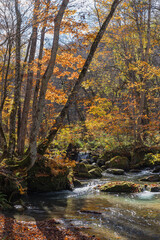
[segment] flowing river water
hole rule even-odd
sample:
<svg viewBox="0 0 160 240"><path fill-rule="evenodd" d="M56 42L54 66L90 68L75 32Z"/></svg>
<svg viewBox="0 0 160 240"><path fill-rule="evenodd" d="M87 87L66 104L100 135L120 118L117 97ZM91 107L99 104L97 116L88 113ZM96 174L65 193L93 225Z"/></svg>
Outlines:
<svg viewBox="0 0 160 240"><path fill-rule="evenodd" d="M154 192L145 191L140 193L128 194L117 194L103 193L96 189L96 186L104 183L108 181L124 180L138 182L138 179L151 173L148 171L143 171L140 173L129 173L123 176L114 176L110 174L104 174L103 179L84 181L82 188L76 188L72 191L65 191L42 194L33 194L26 199L27 209L22 213L17 213L13 216L19 220L27 221L42 220L53 218L59 220L60 224L73 230L74 227L78 228L83 232L93 235L102 240L126 239L133 240L160 240L160 192Z"/></svg>

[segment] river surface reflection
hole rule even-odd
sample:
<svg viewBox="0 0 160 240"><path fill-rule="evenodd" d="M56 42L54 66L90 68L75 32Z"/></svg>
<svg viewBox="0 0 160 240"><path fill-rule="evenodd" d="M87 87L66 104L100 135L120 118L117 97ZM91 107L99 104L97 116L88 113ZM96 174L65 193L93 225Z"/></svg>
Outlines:
<svg viewBox="0 0 160 240"><path fill-rule="evenodd" d="M160 193L156 192L154 193L147 191L141 193L129 194L115 194L103 193L96 189L96 186L105 183L106 181L127 180L138 182L138 178L151 174L149 171L144 171L137 174L127 174L124 176L116 176L104 174L103 178L99 180L93 180L85 181L83 187L74 189L73 191L65 191L42 194L31 194L26 200L27 208L23 214L15 214L14 217L19 220L24 220L28 221L33 220L42 220L52 218L60 219L60 223L69 228L78 227L83 231L91 235L94 235L102 240L116 239L143 240L160 240Z"/></svg>

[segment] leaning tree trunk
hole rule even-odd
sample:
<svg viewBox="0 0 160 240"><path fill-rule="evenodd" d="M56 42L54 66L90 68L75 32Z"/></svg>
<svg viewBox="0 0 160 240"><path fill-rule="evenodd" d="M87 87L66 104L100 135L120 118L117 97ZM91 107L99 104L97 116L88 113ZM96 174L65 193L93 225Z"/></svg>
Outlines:
<svg viewBox="0 0 160 240"><path fill-rule="evenodd" d="M66 103L58 117L56 118L52 127L48 135L44 141L38 145L38 153L43 154L44 154L50 143L52 142L58 131L61 127L71 105L76 101L77 95L77 94L79 90L89 67L93 58L95 52L96 52L98 45L102 38L111 19L118 5L121 1L122 0L114 0L113 4L112 4L110 12L106 19L102 25L98 33L97 34L95 39L92 45L89 53L85 63L81 72L70 94Z"/></svg>

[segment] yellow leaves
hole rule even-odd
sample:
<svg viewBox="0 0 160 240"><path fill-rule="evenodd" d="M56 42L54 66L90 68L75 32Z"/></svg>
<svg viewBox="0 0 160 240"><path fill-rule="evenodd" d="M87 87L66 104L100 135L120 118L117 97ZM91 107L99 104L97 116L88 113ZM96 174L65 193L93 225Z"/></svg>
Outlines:
<svg viewBox="0 0 160 240"><path fill-rule="evenodd" d="M82 86L86 89L90 89L88 88L94 84L94 79L88 79L82 83Z"/></svg>
<svg viewBox="0 0 160 240"><path fill-rule="evenodd" d="M136 73L137 74L142 76L144 80L145 79L150 79L150 80L155 76L159 77L160 75L160 68L154 66L149 64L150 63L146 63L148 62L137 60L139 61L133 62L135 63L130 63L129 66L128 70L131 71L135 71Z"/></svg>
<svg viewBox="0 0 160 240"><path fill-rule="evenodd" d="M121 7L124 8L128 8L129 6L129 4L128 3L124 1L123 3L122 1Z"/></svg>
<svg viewBox="0 0 160 240"><path fill-rule="evenodd" d="M104 117L102 116L106 115L107 112L111 106L111 102L105 98L96 98L93 105L91 106L90 107L88 111L91 114L98 117Z"/></svg>

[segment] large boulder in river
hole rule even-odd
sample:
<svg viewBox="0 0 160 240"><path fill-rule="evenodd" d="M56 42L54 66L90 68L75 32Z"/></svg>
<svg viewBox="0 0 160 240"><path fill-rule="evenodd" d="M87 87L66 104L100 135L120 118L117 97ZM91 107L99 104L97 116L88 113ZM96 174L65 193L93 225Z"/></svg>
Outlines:
<svg viewBox="0 0 160 240"><path fill-rule="evenodd" d="M99 167L101 167L105 165L105 160L103 159L98 159L96 162Z"/></svg>
<svg viewBox="0 0 160 240"><path fill-rule="evenodd" d="M77 163L75 167L73 169L74 176L78 178L84 178L82 179L93 178L98 178L102 177L102 172L101 168L100 168L97 166L92 165L88 164L81 163Z"/></svg>
<svg viewBox="0 0 160 240"><path fill-rule="evenodd" d="M104 172L111 174L118 175L123 175L124 174L124 170L123 169L119 169L109 168Z"/></svg>
<svg viewBox="0 0 160 240"><path fill-rule="evenodd" d="M141 191L141 188L139 184L135 184L131 182L119 181L121 182L110 182L105 184L101 186L100 185L100 190L104 192L108 192L121 193L130 193L137 192Z"/></svg>
<svg viewBox="0 0 160 240"><path fill-rule="evenodd" d="M152 187L151 188L151 192L160 192L160 186L154 186Z"/></svg>
<svg viewBox="0 0 160 240"><path fill-rule="evenodd" d="M114 157L109 161L108 160L105 164L106 168L116 168L125 170L129 170L129 161L127 157L116 156Z"/></svg>
<svg viewBox="0 0 160 240"><path fill-rule="evenodd" d="M73 168L74 176L80 178L91 178L91 174L89 173L87 168L85 164L83 163L77 163L75 167Z"/></svg>
<svg viewBox="0 0 160 240"><path fill-rule="evenodd" d="M73 181L73 185L75 188L79 188L83 186L81 182L77 179L74 179Z"/></svg>
<svg viewBox="0 0 160 240"><path fill-rule="evenodd" d="M126 158L131 159L131 153L133 149L133 146L131 145L121 145L123 146L118 146L111 150L109 150L105 151L104 156L103 154L102 159L106 160L104 161L108 161L112 158L116 156L128 157Z"/></svg>
<svg viewBox="0 0 160 240"><path fill-rule="evenodd" d="M39 159L31 169L28 174L27 182L28 186L28 191L31 192L46 192L64 190L71 189L71 186L68 177L69 173L69 169L67 167L57 163L56 161L47 159L43 157Z"/></svg>
<svg viewBox="0 0 160 240"><path fill-rule="evenodd" d="M141 169L147 167L153 167L157 165L160 165L160 154L158 148L151 148L144 146L140 146L138 149L138 147L134 149L132 160L132 167L138 169L136 168Z"/></svg>
<svg viewBox="0 0 160 240"><path fill-rule="evenodd" d="M95 168L89 171L89 173L90 173L92 178L101 178L102 176L102 172L100 168Z"/></svg>
<svg viewBox="0 0 160 240"><path fill-rule="evenodd" d="M156 174L154 175L153 175L140 179L140 181L154 182L160 182L160 174Z"/></svg>
<svg viewBox="0 0 160 240"><path fill-rule="evenodd" d="M96 164L85 164L86 167L88 171L89 171L98 167Z"/></svg>
<svg viewBox="0 0 160 240"><path fill-rule="evenodd" d="M153 173L160 173L160 165L158 166L156 166L153 171Z"/></svg>

